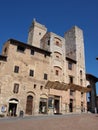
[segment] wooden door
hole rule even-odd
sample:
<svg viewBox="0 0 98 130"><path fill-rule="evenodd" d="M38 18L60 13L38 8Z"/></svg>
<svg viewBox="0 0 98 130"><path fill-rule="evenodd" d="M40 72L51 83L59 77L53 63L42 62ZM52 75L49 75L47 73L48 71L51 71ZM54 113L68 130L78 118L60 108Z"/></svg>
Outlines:
<svg viewBox="0 0 98 130"><path fill-rule="evenodd" d="M29 96L27 96L26 109L26 114L32 115L33 102L33 98L30 94Z"/></svg>

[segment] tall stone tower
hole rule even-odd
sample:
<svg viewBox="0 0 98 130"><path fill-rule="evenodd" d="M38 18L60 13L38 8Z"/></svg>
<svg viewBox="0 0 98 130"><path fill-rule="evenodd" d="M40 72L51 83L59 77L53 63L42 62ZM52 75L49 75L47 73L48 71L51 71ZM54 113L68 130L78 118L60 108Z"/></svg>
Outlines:
<svg viewBox="0 0 98 130"><path fill-rule="evenodd" d="M40 48L40 41L45 34L46 34L47 30L47 28L43 25L35 21L37 20L34 19L31 26L29 30L28 39L28 44L35 46Z"/></svg>
<svg viewBox="0 0 98 130"><path fill-rule="evenodd" d="M68 75L70 75L73 80L72 79L73 84L80 85L77 87L81 86L86 87L86 83L85 68L85 61L84 52L84 48L83 33L81 29L76 26L74 26L74 27L65 33L65 42L66 54L67 58L71 59L71 60L75 61L75 64L73 64L73 73L69 71L68 70ZM77 98L78 96L77 100L73 99L75 100L70 99L70 104L74 104L72 105L76 106L76 111L79 111L80 107L82 112L84 107L85 108L87 107L86 100L86 93L83 93L83 91L79 92L80 91L76 91L75 94ZM81 98L81 103L80 101Z"/></svg>
<svg viewBox="0 0 98 130"><path fill-rule="evenodd" d="M80 85L82 86L86 86L85 77L85 61L84 50L84 46L83 33L81 29L76 26L73 27L73 28L65 33L65 40L66 56L70 58L71 58L71 59L76 61L76 72L75 70L76 74L75 83Z"/></svg>

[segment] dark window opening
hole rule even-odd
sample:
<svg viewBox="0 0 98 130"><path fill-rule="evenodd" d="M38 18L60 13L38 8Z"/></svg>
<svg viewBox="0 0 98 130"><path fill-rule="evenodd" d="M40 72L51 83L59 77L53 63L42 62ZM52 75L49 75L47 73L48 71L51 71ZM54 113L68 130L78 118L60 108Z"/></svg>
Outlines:
<svg viewBox="0 0 98 130"><path fill-rule="evenodd" d="M33 78L34 74L34 70L30 70L29 76L32 76Z"/></svg>
<svg viewBox="0 0 98 130"><path fill-rule="evenodd" d="M44 77L44 79L47 80L48 76L45 72Z"/></svg>
<svg viewBox="0 0 98 130"><path fill-rule="evenodd" d="M19 66L15 66L14 68L14 72L17 73L19 72Z"/></svg>
<svg viewBox="0 0 98 130"><path fill-rule="evenodd" d="M36 84L34 84L34 89L36 89Z"/></svg>
<svg viewBox="0 0 98 130"><path fill-rule="evenodd" d="M81 98L82 98L84 93L82 91L81 94Z"/></svg>
<svg viewBox="0 0 98 130"><path fill-rule="evenodd" d="M41 32L39 32L39 35L41 35Z"/></svg>
<svg viewBox="0 0 98 130"><path fill-rule="evenodd" d="M68 69L71 70L72 70L72 63L70 62L68 62Z"/></svg>
<svg viewBox="0 0 98 130"><path fill-rule="evenodd" d="M44 89L43 88L43 86L40 86L40 90Z"/></svg>
<svg viewBox="0 0 98 130"><path fill-rule="evenodd" d="M59 56L55 55L57 56L55 57L59 59Z"/></svg>
<svg viewBox="0 0 98 130"><path fill-rule="evenodd" d="M56 69L55 73L58 77L59 74L59 71L57 70Z"/></svg>
<svg viewBox="0 0 98 130"><path fill-rule="evenodd" d="M70 76L69 79L69 83L73 83L73 77Z"/></svg>
<svg viewBox="0 0 98 130"><path fill-rule="evenodd" d="M59 46L59 42L57 41L56 40L56 45Z"/></svg>
<svg viewBox="0 0 98 130"><path fill-rule="evenodd" d="M70 90L70 96L74 96L74 90Z"/></svg>
<svg viewBox="0 0 98 130"><path fill-rule="evenodd" d="M17 51L22 52L26 51L25 50L25 47L21 46L17 46Z"/></svg>
<svg viewBox="0 0 98 130"><path fill-rule="evenodd" d="M50 45L50 40L48 40L48 45Z"/></svg>
<svg viewBox="0 0 98 130"><path fill-rule="evenodd" d="M13 93L18 93L19 91L19 84L16 83L14 84Z"/></svg>
<svg viewBox="0 0 98 130"><path fill-rule="evenodd" d="M34 55L34 51L35 50L31 49L31 55Z"/></svg>

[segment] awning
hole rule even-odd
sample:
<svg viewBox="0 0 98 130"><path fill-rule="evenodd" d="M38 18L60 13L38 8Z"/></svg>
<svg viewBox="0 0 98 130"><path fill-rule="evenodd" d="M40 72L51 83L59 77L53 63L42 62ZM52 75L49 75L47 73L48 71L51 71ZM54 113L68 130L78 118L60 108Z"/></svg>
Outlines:
<svg viewBox="0 0 98 130"><path fill-rule="evenodd" d="M18 101L14 100L10 100L9 103L18 104Z"/></svg>
<svg viewBox="0 0 98 130"><path fill-rule="evenodd" d="M48 81L45 86L46 89L52 89L63 90L67 90L66 85L68 85L62 82L61 84L59 81Z"/></svg>
<svg viewBox="0 0 98 130"><path fill-rule="evenodd" d="M84 87L79 85L73 84L67 84L63 82L55 81L48 81L45 86L46 89L52 89L63 90L68 91L66 90L71 89L83 92L87 92L91 91L91 88Z"/></svg>
<svg viewBox="0 0 98 130"><path fill-rule="evenodd" d="M78 90L76 91L86 92L86 93L91 91L91 88L84 87L79 85L73 84L69 84L67 85L69 89Z"/></svg>

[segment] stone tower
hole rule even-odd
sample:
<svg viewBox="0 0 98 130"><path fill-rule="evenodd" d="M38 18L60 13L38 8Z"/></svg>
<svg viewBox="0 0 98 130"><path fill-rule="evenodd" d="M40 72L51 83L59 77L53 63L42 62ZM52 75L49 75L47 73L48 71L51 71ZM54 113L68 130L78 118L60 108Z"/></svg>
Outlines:
<svg viewBox="0 0 98 130"><path fill-rule="evenodd" d="M84 52L84 48L83 33L81 29L76 26L74 26L74 27L70 29L70 30L65 33L65 45L66 53L66 57L73 61L75 61L75 62L73 66L73 73L68 71L69 79L70 81L70 75L72 79L71 83L72 82L74 84L78 84L80 86L86 87L86 83L85 68L85 61ZM81 106L81 112L82 111L84 110L82 110L84 107L85 109L87 105L86 102L86 93L83 94L83 92L82 90L81 93L78 91L77 90L75 94L78 98L78 99L73 101L73 105L76 106L77 112L79 109L78 105L79 106ZM83 95L84 95L84 97L83 99L82 96ZM81 103L80 101L81 98Z"/></svg>
<svg viewBox="0 0 98 130"><path fill-rule="evenodd" d="M75 83L81 85L81 86L85 86L86 85L85 78L86 80L85 75L85 61L84 50L84 46L83 33L81 29L76 26L74 26L74 27L65 33L65 40L66 56L68 57L75 61L76 61L76 69L75 73L76 71L76 76Z"/></svg>
<svg viewBox="0 0 98 130"><path fill-rule="evenodd" d="M28 39L28 44L35 46L40 48L40 41L45 34L46 34L47 30L47 28L43 25L35 21L37 20L34 19L31 26L29 30Z"/></svg>

